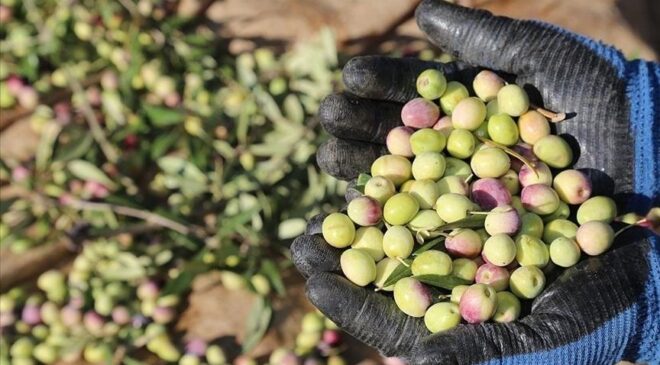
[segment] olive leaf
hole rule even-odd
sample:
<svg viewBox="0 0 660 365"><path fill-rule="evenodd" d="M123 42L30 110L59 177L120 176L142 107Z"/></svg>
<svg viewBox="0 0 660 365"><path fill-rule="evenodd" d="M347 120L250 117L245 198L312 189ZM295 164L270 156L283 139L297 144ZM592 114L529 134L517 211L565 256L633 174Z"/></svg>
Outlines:
<svg viewBox="0 0 660 365"><path fill-rule="evenodd" d="M106 174L95 165L90 162L83 160L72 160L67 165L70 172L76 177L82 180L96 182L104 185L110 189L115 189L116 185Z"/></svg>
<svg viewBox="0 0 660 365"><path fill-rule="evenodd" d="M42 171L46 170L48 162L50 162L53 155L54 146L57 138L62 128L59 124L55 123L49 123L44 126L41 137L36 152L35 159L35 163L37 170Z"/></svg>
<svg viewBox="0 0 660 365"><path fill-rule="evenodd" d="M383 287L387 287L396 284L399 280L403 278L412 276L412 272L410 266L413 260L409 259L402 260L407 264L400 263L390 275L389 275L384 284Z"/></svg>
<svg viewBox="0 0 660 365"><path fill-rule="evenodd" d="M445 276L437 275L431 275L420 275L413 277L421 282L432 286L450 290L459 285L468 285L472 282L452 275L443 275Z"/></svg>
<svg viewBox="0 0 660 365"><path fill-rule="evenodd" d="M150 105L144 105L143 109L146 115L155 127L163 127L178 124L184 121L185 114L178 110Z"/></svg>
<svg viewBox="0 0 660 365"><path fill-rule="evenodd" d="M245 338L242 345L242 350L244 353L249 351L260 342L269 326L272 315L272 308L267 298L260 297L254 304L250 312L246 325L245 334Z"/></svg>
<svg viewBox="0 0 660 365"><path fill-rule="evenodd" d="M361 187L365 186L370 179L371 179L371 175L364 173L360 173L358 177L356 182L356 186Z"/></svg>
<svg viewBox="0 0 660 365"><path fill-rule="evenodd" d="M441 236L437 238L426 243L416 250L414 251L412 255L415 256L420 254L431 249L444 242L445 238L444 236Z"/></svg>
<svg viewBox="0 0 660 365"><path fill-rule="evenodd" d="M480 228L484 227L484 223L486 218L486 214L481 214L477 215L471 215L461 220L443 225L436 229L434 232L442 232L455 229L462 228Z"/></svg>

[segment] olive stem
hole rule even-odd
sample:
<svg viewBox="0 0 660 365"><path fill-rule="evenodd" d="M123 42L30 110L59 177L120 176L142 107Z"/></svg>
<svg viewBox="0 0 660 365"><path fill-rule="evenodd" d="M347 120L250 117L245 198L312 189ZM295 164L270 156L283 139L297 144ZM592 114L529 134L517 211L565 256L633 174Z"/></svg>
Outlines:
<svg viewBox="0 0 660 365"><path fill-rule="evenodd" d="M544 116L550 120L550 122L555 123L563 121L566 119L566 113L562 112L559 113L553 112L538 106L533 106L533 107L536 111Z"/></svg>
<svg viewBox="0 0 660 365"><path fill-rule="evenodd" d="M526 158L517 152L503 145L488 139L481 137L477 137L480 141L489 146L499 148L503 150L506 153L516 158L522 162L532 170L538 178L538 172L533 164Z"/></svg>
<svg viewBox="0 0 660 365"><path fill-rule="evenodd" d="M410 267L410 265L409 264L405 262L405 260L400 257L396 257L395 259L400 262L400 263L406 267Z"/></svg>
<svg viewBox="0 0 660 365"><path fill-rule="evenodd" d="M633 227L640 226L640 227L649 220L646 219L648 218L643 218L638 221L632 224L628 224L628 225L620 229L614 234L614 238L618 237L620 234L628 230Z"/></svg>

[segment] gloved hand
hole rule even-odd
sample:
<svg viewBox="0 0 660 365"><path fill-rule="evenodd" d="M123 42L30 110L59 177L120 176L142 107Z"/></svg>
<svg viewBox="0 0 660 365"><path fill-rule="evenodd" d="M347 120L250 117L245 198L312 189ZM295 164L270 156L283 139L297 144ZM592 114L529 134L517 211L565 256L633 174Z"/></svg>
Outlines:
<svg viewBox="0 0 660 365"><path fill-rule="evenodd" d="M508 324L461 325L444 333L430 335L422 321L400 312L390 297L353 285L338 274L340 251L327 245L320 234L322 216L310 220L306 234L292 244L293 261L307 279L307 292L312 303L347 332L386 355L399 357L411 364L462 364L485 363L527 364L613 364L621 358L656 364L660 362L660 239L636 228L618 237L614 250L601 256L588 259L567 270L534 301L530 315ZM557 125L557 131L579 146L575 167L588 169L596 194L614 194L621 210L644 213L657 202L660 185L660 66L642 61L627 62L617 50L547 24L496 17L485 11L462 8L439 0L424 0L416 12L418 24L434 43L467 65L486 68L512 75L517 84L538 88L538 94L531 92L532 100L551 110L571 112L572 118ZM449 79L462 79L470 70L455 64L435 64L409 59L392 59L381 57L362 57L351 60L343 71L348 93L329 96L322 105L320 115L324 128L335 137L319 149L317 160L322 168L336 177L350 179L369 169L371 162L385 151L383 144L388 131L400 123L401 104L415 97L415 78L423 70L430 67L443 69Z"/></svg>

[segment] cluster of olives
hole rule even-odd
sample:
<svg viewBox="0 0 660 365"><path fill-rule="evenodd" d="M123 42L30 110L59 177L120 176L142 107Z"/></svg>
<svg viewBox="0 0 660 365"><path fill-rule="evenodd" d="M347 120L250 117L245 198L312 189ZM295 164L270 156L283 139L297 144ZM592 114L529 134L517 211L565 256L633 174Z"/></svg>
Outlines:
<svg viewBox="0 0 660 365"><path fill-rule="evenodd" d="M562 137L551 134L550 122L560 118L545 110L531 108L527 93L520 86L507 83L493 72L485 70L476 75L472 85L476 96L470 96L468 88L456 81L447 82L442 72L429 68L417 78L417 91L422 96L405 103L401 113L403 125L390 130L386 142L390 154L379 157L372 165L370 175L361 175L363 194L349 202L346 213L332 213L323 220L322 232L327 243L337 248L348 248L341 255L340 264L345 277L358 286L374 285L377 290L391 291L399 309L412 317L423 317L427 328L434 333L455 327L463 320L468 323L515 321L520 316L522 300L538 297L546 285L545 269L574 266L584 254L592 256L601 254L611 247L615 234L610 224L617 214L615 202L606 196L593 196L590 179L580 171L566 168L573 162L573 151Z"/></svg>

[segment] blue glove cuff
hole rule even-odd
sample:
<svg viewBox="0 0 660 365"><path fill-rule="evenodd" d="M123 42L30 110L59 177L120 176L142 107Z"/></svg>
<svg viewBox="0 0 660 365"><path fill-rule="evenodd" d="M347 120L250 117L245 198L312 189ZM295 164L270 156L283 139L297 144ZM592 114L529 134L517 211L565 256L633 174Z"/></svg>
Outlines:
<svg viewBox="0 0 660 365"><path fill-rule="evenodd" d="M580 35L572 35L614 66L619 78L627 81L626 93L629 103L630 129L634 142L634 186L636 194L631 197L628 203L628 210L644 215L654 206L659 206L660 184L660 64L640 60L627 61L620 51ZM645 290L638 302L629 310L621 314L597 331L603 331L610 336L623 336L629 339L629 346L622 355L626 358L656 364L660 363L660 240L658 236L649 237L650 244L649 259L649 276ZM636 325L632 332L620 330L627 327L632 323ZM608 360L615 361L619 359L613 358Z"/></svg>
<svg viewBox="0 0 660 365"><path fill-rule="evenodd" d="M627 63L625 70L625 76L628 80L627 93L630 104L631 130L633 134L635 143L635 164L634 169L635 189L638 194L629 203L629 208L641 214L646 214L651 207L659 205L660 175L660 65L639 60ZM647 287L640 302L638 315L639 333L632 343L638 343L638 348L633 350L627 357L652 364L660 364L660 239L657 235L649 238L651 245L649 255L650 272Z"/></svg>

